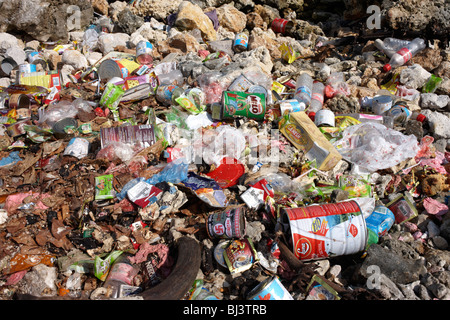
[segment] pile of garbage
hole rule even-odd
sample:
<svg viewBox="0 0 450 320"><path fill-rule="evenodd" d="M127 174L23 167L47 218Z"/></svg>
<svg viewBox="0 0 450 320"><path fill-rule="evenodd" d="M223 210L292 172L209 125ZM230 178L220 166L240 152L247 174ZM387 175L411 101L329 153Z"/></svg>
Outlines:
<svg viewBox="0 0 450 320"><path fill-rule="evenodd" d="M51 38L51 26L16 30L20 24L11 20L0 35L0 295L3 300L29 299L88 300L134 299L157 300L450 300L450 214L448 209L450 185L450 50L441 38L415 36L400 38L376 30L363 36L349 25L318 23L297 18L297 8L242 2L209 5L186 1L143 1L80 3L78 21L75 8L71 8L71 28L57 40ZM324 15L330 21L337 19L335 13Z"/></svg>

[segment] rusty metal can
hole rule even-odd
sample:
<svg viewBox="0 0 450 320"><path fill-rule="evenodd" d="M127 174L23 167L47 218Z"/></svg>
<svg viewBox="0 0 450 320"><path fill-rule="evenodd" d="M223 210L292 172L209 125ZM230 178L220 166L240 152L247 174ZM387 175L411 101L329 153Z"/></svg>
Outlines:
<svg viewBox="0 0 450 320"><path fill-rule="evenodd" d="M11 94L9 98L9 108L12 109L30 108L31 104L30 98L25 94Z"/></svg>
<svg viewBox="0 0 450 320"><path fill-rule="evenodd" d="M207 231L209 236L214 239L232 239L241 238L245 235L245 231L246 223L244 213L244 207L237 207L235 208L231 208L227 210L209 215L207 223Z"/></svg>
<svg viewBox="0 0 450 320"><path fill-rule="evenodd" d="M365 249L367 241L367 229L364 217L360 207L356 201L352 200L335 203L329 203L318 205L314 205L303 207L282 209L282 220L289 224L293 248L293 252L297 258L304 261L334 257L335 256L348 255L360 252Z"/></svg>
<svg viewBox="0 0 450 320"><path fill-rule="evenodd" d="M292 296L288 291L283 285L277 276L271 276L262 282L249 292L248 297L247 295L247 300L294 300Z"/></svg>
<svg viewBox="0 0 450 320"><path fill-rule="evenodd" d="M273 20L271 26L272 30L276 33L286 34L290 33L294 26L294 25L293 21L280 18L277 18Z"/></svg>

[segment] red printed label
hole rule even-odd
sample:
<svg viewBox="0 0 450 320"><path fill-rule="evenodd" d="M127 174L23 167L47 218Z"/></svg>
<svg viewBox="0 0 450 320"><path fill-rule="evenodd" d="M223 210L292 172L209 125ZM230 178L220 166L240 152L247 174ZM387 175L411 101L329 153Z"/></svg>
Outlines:
<svg viewBox="0 0 450 320"><path fill-rule="evenodd" d="M400 49L397 53L401 55L403 58L405 64L408 61L412 58L412 54L411 51L407 48L404 48Z"/></svg>

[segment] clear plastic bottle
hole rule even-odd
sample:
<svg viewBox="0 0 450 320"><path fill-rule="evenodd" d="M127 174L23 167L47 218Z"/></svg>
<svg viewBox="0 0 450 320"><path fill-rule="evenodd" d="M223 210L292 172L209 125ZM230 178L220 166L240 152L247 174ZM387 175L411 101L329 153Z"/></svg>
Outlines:
<svg viewBox="0 0 450 320"><path fill-rule="evenodd" d="M394 54L392 56L389 62L383 68L384 71L387 72L394 68L404 65L407 62L416 54L425 48L426 44L424 40L420 38L415 38L417 39L412 40L409 44L399 50Z"/></svg>
<svg viewBox="0 0 450 320"><path fill-rule="evenodd" d="M305 108L310 105L312 96L313 79L310 75L306 73L302 73L297 79L296 84L296 88L294 96L295 99L298 100L300 104L304 104Z"/></svg>
<svg viewBox="0 0 450 320"><path fill-rule="evenodd" d="M426 116L419 112L415 111L414 111L410 117L409 116L408 120L414 120L424 123L422 122L426 121Z"/></svg>
<svg viewBox="0 0 450 320"><path fill-rule="evenodd" d="M315 113L321 109L323 105L324 99L324 93L325 87L323 83L317 81L313 83L311 100L309 109L308 110Z"/></svg>
<svg viewBox="0 0 450 320"><path fill-rule="evenodd" d="M399 50L404 47L408 45L410 42L409 40L405 40L394 38L387 37L384 40L378 39L375 40L375 45L379 50L383 52L390 58Z"/></svg>

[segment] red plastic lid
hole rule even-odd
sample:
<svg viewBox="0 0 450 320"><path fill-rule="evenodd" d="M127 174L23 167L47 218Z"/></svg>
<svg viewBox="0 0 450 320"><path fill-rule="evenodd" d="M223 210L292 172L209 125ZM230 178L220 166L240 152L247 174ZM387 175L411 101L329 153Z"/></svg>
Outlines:
<svg viewBox="0 0 450 320"><path fill-rule="evenodd" d="M314 121L315 117L315 114L317 113L313 112L309 112L308 115L311 120Z"/></svg>
<svg viewBox="0 0 450 320"><path fill-rule="evenodd" d="M426 120L426 116L422 114L418 114L416 120L422 122L424 122Z"/></svg>
<svg viewBox="0 0 450 320"><path fill-rule="evenodd" d="M384 71L386 72L390 71L392 67L391 66L390 64L385 64L383 68Z"/></svg>
<svg viewBox="0 0 450 320"><path fill-rule="evenodd" d="M222 158L222 160L220 165L214 170L206 174L209 177L214 179L219 185L223 189L230 187L235 185L239 179L245 172L245 168L243 164L237 160L229 157Z"/></svg>

